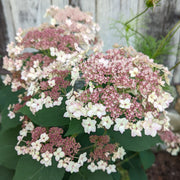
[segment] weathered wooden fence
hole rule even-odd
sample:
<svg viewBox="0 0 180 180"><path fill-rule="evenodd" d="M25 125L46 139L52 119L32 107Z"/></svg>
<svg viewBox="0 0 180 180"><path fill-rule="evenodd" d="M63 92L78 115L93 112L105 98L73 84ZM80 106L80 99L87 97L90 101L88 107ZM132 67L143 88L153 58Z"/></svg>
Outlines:
<svg viewBox="0 0 180 180"><path fill-rule="evenodd" d="M125 43L114 35L114 30L109 28L113 20L116 20L122 17L126 20L132 17L136 14L142 11L145 7L144 0L1 0L1 5L2 3L4 18L5 16L6 27L0 27L4 29L3 32L5 37L7 35L8 39L4 38L1 44L5 45L9 41L13 41L14 39L15 33L19 27L24 28L28 28L33 26L37 26L46 20L42 17L45 13L46 9L52 5L55 5L63 8L66 5L79 6L81 10L91 12L93 16L95 21L100 25L101 29L99 36L103 39L104 43L104 50L111 48L114 43L123 44ZM180 18L180 0L161 0L160 6L156 7L153 11L149 9L148 12L149 16L145 16L144 22L145 21L148 28L145 30L140 29L143 32L147 32L156 36L157 37L164 36L169 30ZM172 41L173 48L174 54L165 58L167 59L166 64L171 68L176 62L180 60L179 46L180 42L180 31L177 31ZM180 65L176 70L173 75L173 82L180 84Z"/></svg>

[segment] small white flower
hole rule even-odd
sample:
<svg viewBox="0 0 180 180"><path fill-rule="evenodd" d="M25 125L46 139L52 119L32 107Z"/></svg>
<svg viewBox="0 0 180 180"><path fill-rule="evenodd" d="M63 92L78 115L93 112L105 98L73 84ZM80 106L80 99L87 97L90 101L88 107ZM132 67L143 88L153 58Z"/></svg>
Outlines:
<svg viewBox="0 0 180 180"><path fill-rule="evenodd" d="M123 147L119 147L116 153L115 151L113 154L112 161L114 162L117 160L115 159L119 159L123 160L124 156L126 153Z"/></svg>
<svg viewBox="0 0 180 180"><path fill-rule="evenodd" d="M132 124L131 129L131 136L133 137L138 136L142 136L141 132L142 130L142 123L143 122L139 121L135 124Z"/></svg>
<svg viewBox="0 0 180 180"><path fill-rule="evenodd" d="M130 99L129 98L123 99L125 100L121 99L119 100L120 104L119 107L126 109L129 109L131 105Z"/></svg>
<svg viewBox="0 0 180 180"><path fill-rule="evenodd" d="M39 140L36 141L31 143L32 149L37 150L35 151L39 151L41 149L42 145Z"/></svg>
<svg viewBox="0 0 180 180"><path fill-rule="evenodd" d="M19 134L22 136L27 136L27 132L29 132L25 129L21 129L23 130L20 130Z"/></svg>
<svg viewBox="0 0 180 180"><path fill-rule="evenodd" d="M90 132L95 132L96 131L96 127L95 124L96 126L96 121L94 120L92 120L89 118L85 119L83 119L82 124L82 125L84 128L84 132L90 134Z"/></svg>
<svg viewBox="0 0 180 180"><path fill-rule="evenodd" d="M92 82L90 80L89 85L89 89L92 94L93 92L94 87L95 88Z"/></svg>
<svg viewBox="0 0 180 180"><path fill-rule="evenodd" d="M155 103L153 102L157 100L157 96L155 92L152 92L148 97L148 102Z"/></svg>
<svg viewBox="0 0 180 180"><path fill-rule="evenodd" d="M79 172L80 164L77 163L73 161L70 161L66 168L66 171L71 173L75 172Z"/></svg>
<svg viewBox="0 0 180 180"><path fill-rule="evenodd" d="M134 69L129 71L131 77L135 77L139 72L138 68L135 67Z"/></svg>
<svg viewBox="0 0 180 180"><path fill-rule="evenodd" d="M53 107L53 102L50 96L48 96L44 99L45 107L48 108Z"/></svg>
<svg viewBox="0 0 180 180"><path fill-rule="evenodd" d="M31 131L34 129L34 126L32 122L30 122L26 125L25 129Z"/></svg>
<svg viewBox="0 0 180 180"><path fill-rule="evenodd" d="M42 133L44 134L41 134L40 138L40 142L46 142L49 138L49 137L46 133Z"/></svg>
<svg viewBox="0 0 180 180"><path fill-rule="evenodd" d="M110 174L113 172L116 172L116 167L113 163L113 165L109 165L106 169L107 173Z"/></svg>
<svg viewBox="0 0 180 180"><path fill-rule="evenodd" d="M62 102L63 98L64 97L59 97L57 101L54 101L53 105L56 106L60 106Z"/></svg>
<svg viewBox="0 0 180 180"><path fill-rule="evenodd" d="M145 120L143 123L143 127L145 131L145 135L152 135L150 136L155 137L157 133L157 131L161 130L162 126L161 125L154 122L150 119L149 120Z"/></svg>
<svg viewBox="0 0 180 180"><path fill-rule="evenodd" d="M55 85L55 80L49 80L48 83L50 87L54 87Z"/></svg>
<svg viewBox="0 0 180 180"><path fill-rule="evenodd" d="M94 162L93 161L90 165L89 164L87 168L92 172L95 172L98 168L97 164L96 166Z"/></svg>
<svg viewBox="0 0 180 180"><path fill-rule="evenodd" d="M110 129L111 125L114 123L109 116L105 116L107 117L102 117L102 119L100 123L100 124L106 128L106 129Z"/></svg>
<svg viewBox="0 0 180 180"><path fill-rule="evenodd" d="M72 25L72 21L70 19L66 19L66 21L65 21L68 26L71 26Z"/></svg>
<svg viewBox="0 0 180 180"><path fill-rule="evenodd" d="M126 130L124 129L127 129L128 120L125 118L116 118L115 121L116 123L114 127L114 131L120 131L122 135L122 133Z"/></svg>
<svg viewBox="0 0 180 180"><path fill-rule="evenodd" d="M61 167L66 168L68 166L68 162L65 162L65 161L61 159L60 161L59 159L59 162L57 166L59 168L63 168Z"/></svg>
<svg viewBox="0 0 180 180"><path fill-rule="evenodd" d="M23 121L24 120L24 116L20 116L19 121Z"/></svg>
<svg viewBox="0 0 180 180"><path fill-rule="evenodd" d="M61 147L59 147L54 153L54 154L56 161L59 161L61 157L62 159L65 155L65 153L63 152Z"/></svg>
<svg viewBox="0 0 180 180"><path fill-rule="evenodd" d="M52 19L51 17L50 24L54 26L55 24L56 26L56 21L53 17Z"/></svg>
<svg viewBox="0 0 180 180"><path fill-rule="evenodd" d="M16 118L15 117L15 113L13 111L9 111L8 116L10 119Z"/></svg>
<svg viewBox="0 0 180 180"><path fill-rule="evenodd" d="M86 152L84 153L79 156L78 163L82 166L84 163L85 162L87 161L87 156L86 158L87 154Z"/></svg>
<svg viewBox="0 0 180 180"><path fill-rule="evenodd" d="M104 161L101 160L97 162L98 168L99 169L103 171L105 171L107 166L107 163Z"/></svg>
<svg viewBox="0 0 180 180"><path fill-rule="evenodd" d="M43 159L40 161L40 163L45 165L47 167L52 165L52 158L53 154L48 152L47 150L46 152L41 154Z"/></svg>

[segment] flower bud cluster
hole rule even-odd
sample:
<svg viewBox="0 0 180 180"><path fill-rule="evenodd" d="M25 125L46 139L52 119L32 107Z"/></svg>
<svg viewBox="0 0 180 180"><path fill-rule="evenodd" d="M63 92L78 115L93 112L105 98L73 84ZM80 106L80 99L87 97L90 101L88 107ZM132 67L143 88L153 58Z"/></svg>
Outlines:
<svg viewBox="0 0 180 180"><path fill-rule="evenodd" d="M79 65L79 72L86 83L85 90L80 90L78 93L72 94L66 102L66 110L65 117L72 117L78 119L82 119L82 125L85 133L96 132L97 128L102 127L109 129L113 126L114 131L118 131L122 134L127 129L131 129L131 136L142 136L142 131L143 129L146 135L156 136L159 130L166 129L166 116L164 119L164 125L161 119L159 118L162 112L165 112L165 110L173 100L173 97L167 92L163 90L164 86L169 83L168 79L169 71L164 66L154 63L152 59L145 55L137 52L131 47L128 48L124 48L108 50L106 54L99 52L92 55L85 61Z"/></svg>

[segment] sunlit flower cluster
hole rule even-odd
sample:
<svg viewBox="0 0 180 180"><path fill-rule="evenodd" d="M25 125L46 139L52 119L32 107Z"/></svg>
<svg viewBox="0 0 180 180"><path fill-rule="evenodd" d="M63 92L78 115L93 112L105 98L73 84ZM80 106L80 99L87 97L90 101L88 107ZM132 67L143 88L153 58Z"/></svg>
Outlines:
<svg viewBox="0 0 180 180"><path fill-rule="evenodd" d="M18 120L22 123L22 127L17 138L18 142L15 148L18 155L23 155L27 154L46 167L54 165L54 161L58 168L64 168L66 172L74 173L79 172L82 166L87 166L87 169L93 172L101 170L109 174L117 172L116 164L123 160L126 153L120 142L115 141L110 137L113 133L120 136L128 131L130 138L145 135L154 137L159 133L168 146L171 153L176 154L179 150L179 139L170 134L170 139L164 138L169 132L169 119L167 118L165 110L173 100L172 96L164 90L165 86L169 85L169 78L170 72L162 65L155 64L147 55L137 52L131 47L127 47L116 49L111 49L104 53L99 51L102 44L96 35L99 29L98 25L92 21L92 16L77 9L69 6L64 9L53 7L47 10L46 15L52 17L51 24L44 24L37 28L33 28L27 31L19 30L16 37L16 43L10 43L7 48L9 57L4 57L4 63L3 67L11 73L4 80L4 85L10 85L13 92L23 90L18 96L18 103L9 105L7 116L13 121L17 113L21 114ZM86 139L88 146L85 146L81 139L83 135ZM55 119L51 119L51 109L55 114ZM82 82L82 86L79 86L78 82ZM94 50L93 54L89 55L92 52L88 50ZM39 118L43 113L43 117Z"/></svg>
<svg viewBox="0 0 180 180"><path fill-rule="evenodd" d="M93 18L91 14L80 11L80 9L78 7L74 8L70 6L66 6L65 9L59 9L58 7L52 6L51 8L47 10L45 16L50 16L51 18L51 24L54 25L60 25L66 32L66 34L72 34L80 40L79 43L81 47L87 49L87 48L91 48L94 50L101 50L103 44L101 40L98 39L96 35L100 28L94 21L93 23Z"/></svg>
<svg viewBox="0 0 180 180"><path fill-rule="evenodd" d="M12 91L17 91L23 88L26 92L20 97L18 105L27 105L33 114L34 114L43 108L43 104L47 108L61 104L62 98L66 93L66 89L70 84L70 75L72 75L72 79L73 81L75 68L82 58L85 58L87 52L90 46L100 44L100 41L97 41L96 33L99 29L97 24L93 22L92 17L90 14L81 11L77 8L67 7L64 9L60 9L53 7L46 12L54 18L55 18L58 24L50 25L44 24L37 28L32 28L27 31L19 29L15 39L16 39L16 43L11 42L7 47L9 57L4 57L3 68L11 72L12 76L7 75L4 81L4 85L11 85ZM9 115L10 119L14 117L12 110Z"/></svg>
<svg viewBox="0 0 180 180"><path fill-rule="evenodd" d="M92 55L85 61L79 65L79 74L81 74L86 84L84 90L80 90L71 95L66 102L66 110L65 117L75 118L79 120L82 119L82 125L85 133L95 132L97 128L103 127L107 129L113 128L114 131L118 131L122 134L127 129L131 129L131 136L142 136L142 132L144 129L145 135L155 137L160 130L167 128L166 115L164 117L164 121L159 118L163 111L165 115L165 110L173 100L173 97L167 92L163 90L164 86L169 83L168 79L169 71L164 66L154 63L152 59L145 55L137 52L131 47L127 48L124 48L108 50L106 54L98 52Z"/></svg>

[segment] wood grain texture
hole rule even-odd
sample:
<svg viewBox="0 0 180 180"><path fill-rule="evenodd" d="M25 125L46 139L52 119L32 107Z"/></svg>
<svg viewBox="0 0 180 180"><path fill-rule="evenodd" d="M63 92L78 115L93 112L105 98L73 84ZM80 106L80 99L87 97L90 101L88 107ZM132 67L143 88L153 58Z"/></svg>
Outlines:
<svg viewBox="0 0 180 180"><path fill-rule="evenodd" d="M2 70L3 56L6 55L6 45L8 41L8 37L6 31L7 33L7 28L4 16L4 12L1 0L0 3L0 28L1 26L0 31L0 74L4 74L5 72L6 71Z"/></svg>
<svg viewBox="0 0 180 180"><path fill-rule="evenodd" d="M69 0L51 0L51 5L54 5L59 7L64 8L64 6L69 4Z"/></svg>

